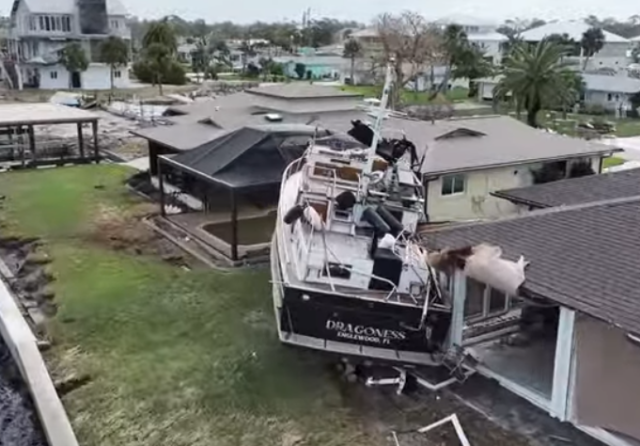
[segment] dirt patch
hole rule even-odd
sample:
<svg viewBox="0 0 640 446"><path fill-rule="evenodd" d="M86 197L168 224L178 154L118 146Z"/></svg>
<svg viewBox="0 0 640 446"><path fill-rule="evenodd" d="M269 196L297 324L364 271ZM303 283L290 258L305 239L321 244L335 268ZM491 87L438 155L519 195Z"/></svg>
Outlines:
<svg viewBox="0 0 640 446"><path fill-rule="evenodd" d="M135 255L143 255L156 256L174 265L191 267L194 262L177 247L172 243L159 235L143 222L143 219L151 216L157 213L157 206L151 203L143 203L126 210L116 207L102 206L95 212L85 237L91 242L100 244L116 251L122 251Z"/></svg>
<svg viewBox="0 0 640 446"><path fill-rule="evenodd" d="M530 441L526 437L504 429L482 415L462 403L448 392L435 393L419 390L408 394L396 395L393 386L388 388L367 388L361 385L345 386L345 397L355 409L366 433L382 443L395 444L392 432L395 432L400 446L460 446L460 442L450 422L425 434L418 434L417 430L455 413L458 417L465 433L473 446L530 446Z"/></svg>

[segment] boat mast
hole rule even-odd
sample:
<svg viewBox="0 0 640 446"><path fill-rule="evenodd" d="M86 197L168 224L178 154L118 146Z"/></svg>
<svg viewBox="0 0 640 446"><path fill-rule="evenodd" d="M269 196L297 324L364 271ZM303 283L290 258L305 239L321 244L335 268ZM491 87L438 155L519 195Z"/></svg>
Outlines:
<svg viewBox="0 0 640 446"><path fill-rule="evenodd" d="M373 163L376 152L377 146L381 138L381 134L382 124L387 115L387 107L393 81L393 57L391 57L387 63L385 80L381 100L372 130L373 130L373 137L370 149L367 158L367 162L363 174L364 179L363 182L364 190L366 191L373 168Z"/></svg>

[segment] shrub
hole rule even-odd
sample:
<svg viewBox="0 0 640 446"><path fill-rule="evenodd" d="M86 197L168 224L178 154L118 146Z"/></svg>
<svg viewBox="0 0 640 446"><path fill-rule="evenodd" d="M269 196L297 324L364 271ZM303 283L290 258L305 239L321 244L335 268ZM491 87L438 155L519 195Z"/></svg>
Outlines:
<svg viewBox="0 0 640 446"><path fill-rule="evenodd" d="M606 110L603 105L597 104L586 104L583 109L583 113L591 115L604 115L606 114Z"/></svg>
<svg viewBox="0 0 640 446"><path fill-rule="evenodd" d="M176 61L171 61L161 79L163 84L172 85L183 85L187 83L186 71L180 63ZM147 83L154 83L155 78L154 76L155 72L149 61L141 60L133 64L132 69L133 74L140 82Z"/></svg>

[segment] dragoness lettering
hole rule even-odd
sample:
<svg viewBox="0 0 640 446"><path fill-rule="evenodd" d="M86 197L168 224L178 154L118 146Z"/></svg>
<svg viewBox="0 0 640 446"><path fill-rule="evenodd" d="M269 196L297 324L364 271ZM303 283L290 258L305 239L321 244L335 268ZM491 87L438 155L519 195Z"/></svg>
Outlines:
<svg viewBox="0 0 640 446"><path fill-rule="evenodd" d="M403 331L384 329L361 325L354 325L349 323L345 323L341 321L327 320L325 329L337 332L337 337L355 341L373 343L384 345L389 345L393 341L402 341L406 339L406 335Z"/></svg>

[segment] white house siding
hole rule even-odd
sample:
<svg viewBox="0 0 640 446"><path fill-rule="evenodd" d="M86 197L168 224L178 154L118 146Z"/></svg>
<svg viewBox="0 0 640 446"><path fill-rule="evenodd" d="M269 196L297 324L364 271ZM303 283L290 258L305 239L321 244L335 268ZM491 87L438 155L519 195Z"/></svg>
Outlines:
<svg viewBox="0 0 640 446"><path fill-rule="evenodd" d="M465 188L463 193L448 195L442 195L442 176L428 182L427 189L427 211L430 222L453 221L461 221L483 219L492 219L515 214L522 212L522 208L506 200L492 196L491 193L500 190L529 186L533 184L532 169L540 168L542 164L532 163L496 168L464 172L460 173L465 176ZM600 158L595 156L591 161L591 165L594 172L599 172Z"/></svg>
<svg viewBox="0 0 640 446"><path fill-rule="evenodd" d="M482 100L492 100L493 98L493 91L496 85L496 83L488 82L479 82L478 85L478 90L479 98Z"/></svg>
<svg viewBox="0 0 640 446"><path fill-rule="evenodd" d="M111 88L110 75L110 69L108 65L102 64L91 64L87 70L81 75L82 83L81 88L87 90L102 90ZM129 88L129 75L128 70L125 66L116 70L120 73L120 77L114 77L114 87L119 88Z"/></svg>
<svg viewBox="0 0 640 446"><path fill-rule="evenodd" d="M61 65L52 65L50 66L39 66L38 68L40 75L40 89L70 89L70 73ZM101 90L110 89L110 70L108 66L103 64L91 64L86 71L81 73L81 88L85 90ZM114 77L114 88L129 88L129 73L126 66L116 70L120 72L120 77Z"/></svg>
<svg viewBox="0 0 640 446"><path fill-rule="evenodd" d="M59 89L68 89L70 85L70 80L68 71L61 65L53 65L51 66L42 66L38 68L40 75L40 89L47 89L56 90Z"/></svg>
<svg viewBox="0 0 640 446"><path fill-rule="evenodd" d="M612 112L620 109L625 110L630 110L634 108L629 100L630 94L620 93L597 91L586 91L584 100L586 104L595 104L603 106L607 110Z"/></svg>

